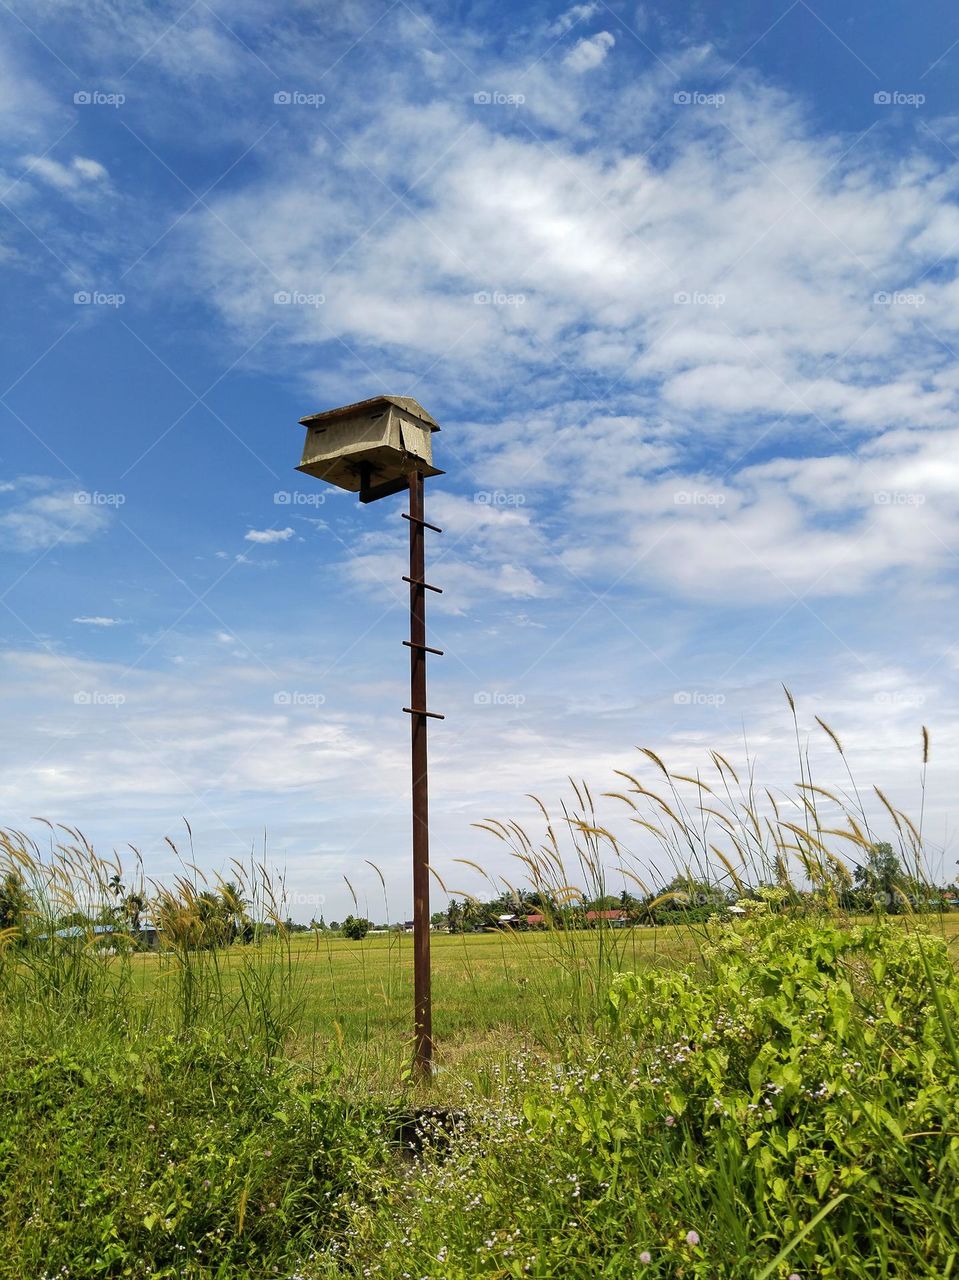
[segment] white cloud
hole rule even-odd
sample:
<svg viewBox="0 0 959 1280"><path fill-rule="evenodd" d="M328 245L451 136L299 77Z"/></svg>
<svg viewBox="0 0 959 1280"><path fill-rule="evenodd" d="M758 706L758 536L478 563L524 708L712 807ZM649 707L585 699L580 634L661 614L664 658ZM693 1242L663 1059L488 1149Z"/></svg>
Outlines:
<svg viewBox="0 0 959 1280"><path fill-rule="evenodd" d="M294 529L287 527L283 529L249 530L245 536L246 540L258 544L270 544L287 541L294 535Z"/></svg>
<svg viewBox="0 0 959 1280"><path fill-rule="evenodd" d="M593 36L580 40L568 53L563 60L565 65L577 75L594 69L602 63L615 44L615 38L610 32L602 31Z"/></svg>
<svg viewBox="0 0 959 1280"><path fill-rule="evenodd" d="M72 619L75 624L85 625L102 628L110 628L115 626L124 625L124 620L106 616L94 615L96 616L79 616Z"/></svg>
<svg viewBox="0 0 959 1280"><path fill-rule="evenodd" d="M813 130L791 100L752 77L729 77L721 109L674 104L675 81L656 68L592 103L606 121L587 146L496 130L495 117L436 101L428 107L431 147L423 149L424 122L395 91L377 129L350 134L351 165L341 170L334 152L319 144L338 181L319 183L298 159L308 144L292 135L282 169L214 206L232 232L205 218L189 223L198 253L191 263L230 323L255 340L268 319L282 342L308 352L334 335L393 386L430 372L432 395L461 406L457 434L437 438L438 456L457 469L470 465L469 489L503 492L483 513L462 499L439 498L471 557L494 550L493 564L528 564L546 594L555 567L533 516L536 496L548 495L577 525L554 540L567 566L622 572L653 544L637 571L684 594L718 594L732 585L754 598L862 593L891 571L933 576L948 565L941 546L956 535L946 495L932 483L920 504L895 497L884 511L873 493L904 490L911 463L930 466L958 419L959 383L947 348L959 339L952 247L959 238L953 172L918 154L890 164L880 153ZM285 281L326 292L322 316L271 307L272 285L237 236ZM388 187L423 169L416 217L407 217L381 185L356 179L369 166ZM709 51L687 50L676 59L687 83L706 83L714 65ZM536 379L536 404L502 418L503 386L519 387ZM673 496L682 489L722 493L722 504L684 509ZM329 345L321 399L336 403L338 348ZM845 485L857 496L841 521L824 500ZM876 302L884 290L922 293L918 304ZM515 301L477 306L478 290L498 290ZM586 512L607 512L616 524L589 529ZM669 145L653 157L645 152L669 124ZM762 459L786 461L782 474L759 468L752 450ZM323 217L303 222L303 202L322 208ZM589 129L586 105L577 104L577 128ZM505 74L488 82L522 88ZM806 539L816 554L796 553Z"/></svg>
<svg viewBox="0 0 959 1280"><path fill-rule="evenodd" d="M67 165L48 157L25 155L22 162L28 169L30 174L40 178L58 190L73 191L87 184L104 182L109 176L105 167L95 160L77 155Z"/></svg>
<svg viewBox="0 0 959 1280"><path fill-rule="evenodd" d="M80 492L56 490L37 494L0 513L0 544L25 552L45 551L56 546L70 546L87 542L107 527L109 519L106 509L88 502L89 495Z"/></svg>
<svg viewBox="0 0 959 1280"><path fill-rule="evenodd" d="M600 8L599 3L591 2L574 5L559 16L547 29L547 35L563 35L576 24L586 21L597 13Z"/></svg>
<svg viewBox="0 0 959 1280"><path fill-rule="evenodd" d="M504 63L472 31L441 31L442 45L402 6L369 38L361 83L345 63L321 115L335 143L309 111L278 111L271 138L221 184L146 258L137 286L212 305L243 349L274 326L251 357L291 375L299 366L313 408L352 399L356 378L422 395L444 424L436 458L460 493L432 490L429 509L444 528L429 576L447 589L430 614L451 659L436 667L446 721L435 836L437 865L464 852L496 865L492 847L464 844L469 819L510 812L528 788L554 797L571 765L602 788L642 721L644 737L687 773L702 764L707 743L739 759L741 723L761 754L761 779L794 780L788 724L771 672L814 690L813 706L834 720L866 781L903 783L909 808L914 759L903 755L925 704L945 777L959 758L947 629L949 549L957 545L957 305L955 172L935 149L908 151L899 117L895 162L883 142L884 118L863 142L824 132L783 93L734 71L721 109L674 104L676 86L714 85L718 61L705 49L670 52L679 80L646 63L620 77L576 75L598 67L614 44L609 32L561 41L527 72L530 56ZM180 679L145 673L129 681L127 710L75 707L73 689L112 689L124 671L63 656L8 672L7 690L46 699L23 716L38 746L26 780L0 768L11 808L29 793L31 811L110 824L106 846L183 812L230 837L206 847L242 849L249 828L269 821L272 842L289 842L308 885L320 844L337 871L362 845L406 850L406 809L358 837L352 792L385 809L407 787L405 721L383 727L383 705L403 706L404 679L383 680L362 704L350 647L367 621L378 644L394 599L397 640L407 604L405 542L380 535L344 539L356 552L343 571L377 613L346 623L336 611L321 651L337 667L324 695L351 694L342 708L274 704L277 689L315 693L318 667L289 670L263 642L275 681L228 631L175 636ZM252 56L201 5L170 30L140 69L193 84L205 74L235 83ZM105 67L121 42L126 66L162 32L163 14L145 3L71 3L86 52ZM105 517L88 507L77 530L65 523L61 490L26 488L0 510L0 538L28 550L94 535ZM107 180L98 161L81 158L36 169L36 177L62 192L99 191ZM315 49L291 50L284 30L258 49L292 84L314 89ZM202 143L256 137L239 97L229 116L212 109ZM196 98L170 93L148 141L169 141ZM725 710L674 703L677 689L722 687ZM325 293L323 308L273 306L277 287ZM477 85L526 95L522 107L471 105ZM128 263L183 211L162 207ZM877 291L921 290L921 306L875 303ZM560 36L599 11L582 3L557 20ZM525 704L473 703L476 692L519 692ZM294 530L249 529L250 543L288 542ZM269 39L249 0L238 0L241 19ZM245 627L218 591L215 606L226 626ZM103 815L102 778L117 776L117 798ZM493 289L514 301L477 306L474 294ZM911 631L893 663L888 630ZM406 860L388 853L404 897ZM820 618L833 650L809 641ZM37 155L53 136L16 142ZM317 820L316 778L330 801Z"/></svg>
<svg viewBox="0 0 959 1280"><path fill-rule="evenodd" d="M62 102L57 101L41 81L30 75L22 57L18 57L13 41L9 38L0 49L0 138L26 141L42 135L64 111Z"/></svg>

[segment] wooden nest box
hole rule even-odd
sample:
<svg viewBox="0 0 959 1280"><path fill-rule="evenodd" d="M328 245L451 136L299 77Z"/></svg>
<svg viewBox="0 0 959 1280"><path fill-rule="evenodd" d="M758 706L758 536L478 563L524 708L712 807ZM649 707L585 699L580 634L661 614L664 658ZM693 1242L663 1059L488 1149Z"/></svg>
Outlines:
<svg viewBox="0 0 959 1280"><path fill-rule="evenodd" d="M403 396L381 396L304 417L299 422L308 429L298 470L360 495L386 496L384 491L397 492L408 484L410 475L418 471L427 477L444 474L432 465L432 433L440 430L438 423L414 398Z"/></svg>

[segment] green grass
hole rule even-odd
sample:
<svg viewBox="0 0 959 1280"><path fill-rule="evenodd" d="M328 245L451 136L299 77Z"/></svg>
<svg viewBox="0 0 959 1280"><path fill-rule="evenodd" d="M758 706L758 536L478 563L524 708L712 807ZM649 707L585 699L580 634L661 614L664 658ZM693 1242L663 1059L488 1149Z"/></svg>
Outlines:
<svg viewBox="0 0 959 1280"><path fill-rule="evenodd" d="M406 1179L383 1178L378 1195L351 1198L349 1244L326 1251L316 1273L398 1280L408 1276L467 1277L689 1277L734 1280L893 1277L938 1280L955 1272L959 1235L959 983L943 937L900 921L859 924L824 917L761 919L728 931L689 969L646 967L613 981L603 1020L570 1040L559 1062L518 1060L485 1096L472 1093L469 1123L457 1143L428 1152Z"/></svg>
<svg viewBox="0 0 959 1280"><path fill-rule="evenodd" d="M536 932L433 935L431 945L435 1057L438 1070L460 1076L520 1047L553 1049L570 1024L589 1022L615 970L681 962L690 956L690 939L684 931L670 927L621 930L606 939L607 963L599 965L600 940L590 931L572 935L557 949L555 938ZM322 933L290 936L286 977L296 1008L296 1035L286 1048L300 1058L342 1050L358 1075L385 1083L396 1078L410 1059L412 1036L412 938L408 935L371 935L357 942ZM182 971L173 956L154 953L136 953L128 961L133 982L145 997L174 1005ZM224 1007L239 998L242 975L259 966L266 975L277 962L274 946L258 948L236 946L216 957L217 982L224 992Z"/></svg>
<svg viewBox="0 0 959 1280"><path fill-rule="evenodd" d="M711 782L669 774L658 755L645 753L662 795L627 773L614 796L679 873L673 884L742 895L760 885L779 913L750 898L755 916L728 925L691 919L684 927L433 937L435 1079L410 1077L412 939L374 935L360 942L277 930L257 945L226 945L219 897L192 872L172 886L134 887L164 919L169 952L104 955L93 946L42 941L63 915L117 910L121 868L99 859L76 832L46 855L22 835L0 835L0 1279L370 1280L554 1280L717 1280L942 1280L959 1276L959 918L909 915L922 885L922 831L879 795L898 840L902 877L885 897L901 917L845 917L854 868L877 844L860 800L812 786L805 752L795 795L773 797L762 813L752 779L714 755ZM487 823L516 858L531 889L557 903L605 894L607 869L646 888L637 852L597 822L589 790L575 787L576 800L537 842L514 824ZM230 891L237 910L249 893L255 919L280 916L263 867ZM421 1119L416 1158L398 1144L399 1127L409 1137L411 1113ZM447 1108L435 1125L421 1117L424 1103Z"/></svg>
<svg viewBox="0 0 959 1280"><path fill-rule="evenodd" d="M711 937L671 928L593 933L436 936L433 948L439 1076L428 1086L403 1076L409 1053L411 944L409 938L372 936L361 942L301 935L180 958L154 954L102 957L91 948L6 949L0 966L0 1277L197 1277L378 1277L563 1276L738 1277L942 1276L950 1273L959 1177L959 1062L951 1056L949 1036L959 1037L959 991L940 939L905 919L878 926L815 915L711 929ZM470 1117L465 1132L409 1166L393 1144L397 1116L423 1101L452 1103ZM850 1061L864 1064L852 1100L839 1093ZM826 1104L808 1098L821 1078L832 1083ZM675 1050L712 1039L711 1058ZM821 1037L822 1052L809 1057L812 1031ZM781 1086L788 1108L763 1091Z"/></svg>

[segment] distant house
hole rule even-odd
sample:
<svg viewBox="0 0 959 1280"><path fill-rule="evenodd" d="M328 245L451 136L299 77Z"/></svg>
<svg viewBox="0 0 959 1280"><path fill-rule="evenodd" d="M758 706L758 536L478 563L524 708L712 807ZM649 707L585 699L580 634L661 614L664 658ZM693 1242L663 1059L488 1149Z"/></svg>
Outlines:
<svg viewBox="0 0 959 1280"><path fill-rule="evenodd" d="M594 928L604 924L614 928L628 927L631 922L628 913L620 909L600 911L591 910L579 915L579 919L583 921L587 927ZM525 918L525 925L530 928L545 928L549 924L547 917L541 913L530 913Z"/></svg>
<svg viewBox="0 0 959 1280"><path fill-rule="evenodd" d="M93 925L91 926L73 926L57 930L52 934L45 934L37 935L38 941L45 941L52 938L68 941L87 938L91 936L99 938L109 936L116 932L113 926L105 925Z"/></svg>
<svg viewBox="0 0 959 1280"><path fill-rule="evenodd" d="M90 940L99 941L108 939L117 934L127 937L131 934L125 929L107 924L77 925L57 930L50 934L37 935L38 941L46 941L53 938L66 942ZM140 945L151 950L158 950L160 941L158 926L146 923L136 931L135 936Z"/></svg>
<svg viewBox="0 0 959 1280"><path fill-rule="evenodd" d="M484 931L493 931L512 928L522 924L522 918L514 914L501 914L494 920L489 922L483 926Z"/></svg>
<svg viewBox="0 0 959 1280"><path fill-rule="evenodd" d="M595 911L586 911L585 916L587 924L594 927L605 922L613 927L625 927L629 922L628 914L619 908L615 910Z"/></svg>

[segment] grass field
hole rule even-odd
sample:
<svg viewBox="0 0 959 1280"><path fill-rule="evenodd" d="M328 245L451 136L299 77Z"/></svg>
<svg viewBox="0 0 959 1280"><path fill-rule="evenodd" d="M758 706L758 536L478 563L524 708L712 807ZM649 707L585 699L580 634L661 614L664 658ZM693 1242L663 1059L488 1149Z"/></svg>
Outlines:
<svg viewBox="0 0 959 1280"><path fill-rule="evenodd" d="M507 1277L682 1277L766 1280L949 1276L955 1267L959 1227L959 991L953 961L959 918L872 920L792 913L703 930L677 928L434 936L433 961L438 1075L428 1084L410 1078L411 938L374 935L358 943L322 935L276 935L262 946L103 956L92 946L7 948L0 959L0 1279L128 1277L132 1280L228 1280L276 1275L291 1280ZM397 1127L424 1105L457 1108L454 1139L422 1120L423 1154L413 1163L397 1154Z"/></svg>
<svg viewBox="0 0 959 1280"><path fill-rule="evenodd" d="M6 916L19 903L21 924L0 933L0 1280L528 1280L947 1280L959 1273L959 916L912 915L911 904L924 901L920 830L884 801L902 842L895 875L867 892L874 915L847 915L853 872L831 844L888 866L890 846L871 843L864 814L820 815L837 797L803 780L791 810L770 796L774 821L759 822L751 788L737 798L730 764L718 758L715 789L688 808L673 782L642 829L663 839L674 866L711 892L746 895L740 918L667 927L432 936L435 1077L412 1076L412 938L398 933L349 939L269 928L259 943L230 942L236 893L191 874L153 890L148 907L170 949L145 954L112 937L113 955L89 931L64 942L54 931L69 910L94 920L118 901L119 865L98 859L81 838L46 855L16 833L4 837ZM604 858L630 877L629 852L593 820L588 797L578 818L563 810L572 853L563 854L557 824L538 847L518 829L492 824L527 870L533 890L561 904L573 883L601 897ZM271 888L255 877L245 887L253 921L283 919L260 908ZM631 778L629 809L653 793ZM730 853L715 847L706 818L720 825Z"/></svg>
<svg viewBox="0 0 959 1280"><path fill-rule="evenodd" d="M559 1035L570 1025L588 1024L614 973L646 965L685 962L695 951L694 939L684 929L668 927L575 932L560 939L538 931L432 935L431 944L435 1057L438 1074L468 1075L501 1058L529 1048L556 1049ZM357 942L323 933L293 934L282 963L288 967L285 978L297 1007L295 1053L307 1055L343 1048L357 1075L379 1083L395 1079L410 1059L412 1030L412 936L375 934ZM130 958L136 983L147 994L173 988L180 980L179 966L172 956L147 952ZM254 948L235 947L211 958L227 997L238 998L241 974L256 962ZM259 951L265 970L281 963L273 947Z"/></svg>

